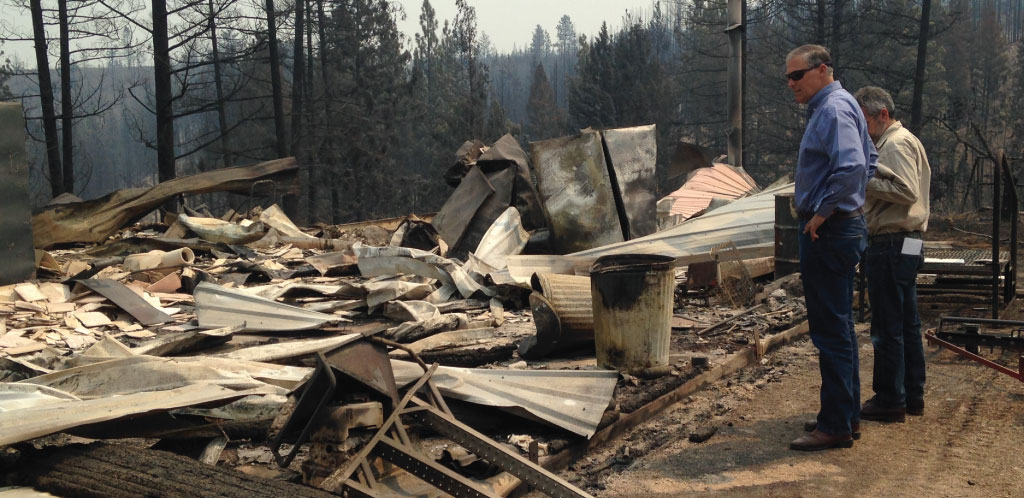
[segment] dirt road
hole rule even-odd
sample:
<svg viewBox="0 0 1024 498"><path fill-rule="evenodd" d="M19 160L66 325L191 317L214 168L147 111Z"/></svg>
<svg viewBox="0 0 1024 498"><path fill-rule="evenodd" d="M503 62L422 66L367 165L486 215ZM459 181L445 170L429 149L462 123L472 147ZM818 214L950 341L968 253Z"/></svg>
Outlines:
<svg viewBox="0 0 1024 498"><path fill-rule="evenodd" d="M863 438L851 448L809 453L790 451L787 444L801 433L803 422L816 414L819 380L815 348L805 339L772 353L762 364L720 382L632 432L622 442L594 452L573 467L568 476L599 497L655 496L774 497L805 496L1024 497L1024 383L932 347L926 347L928 365L925 416L908 418L906 423L886 424L865 421L862 425ZM865 331L860 340L864 398L870 397L872 349ZM717 432L704 443L689 442L690 435L717 428ZM1001 361L1014 367L1017 363L1007 354Z"/></svg>

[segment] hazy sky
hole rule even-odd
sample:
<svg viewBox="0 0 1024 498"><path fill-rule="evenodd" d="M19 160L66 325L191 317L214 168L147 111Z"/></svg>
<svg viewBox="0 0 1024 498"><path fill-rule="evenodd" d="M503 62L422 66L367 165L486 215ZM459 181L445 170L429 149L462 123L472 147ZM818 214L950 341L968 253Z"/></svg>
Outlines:
<svg viewBox="0 0 1024 498"><path fill-rule="evenodd" d="M497 51L506 53L515 47L527 49L537 24L549 32L553 42L556 35L556 26L563 15L568 15L574 24L577 34L595 35L603 22L607 22L610 30L615 31L622 23L622 17L628 11L635 14L643 13L649 14L653 0L469 0L468 3L476 9L478 30L486 33ZM405 10L406 20L399 20L399 28L411 38L419 31L419 18L423 0L398 0ZM456 13L455 0L430 0L439 20L439 30L445 19L452 21Z"/></svg>
<svg viewBox="0 0 1024 498"><path fill-rule="evenodd" d="M623 16L627 13L649 15L654 0L469 0L469 4L476 8L478 32L485 32L498 52L511 51L514 47L528 48L535 27L540 24L555 41L557 23L563 15L568 15L574 24L577 34L595 35L603 22L607 22L611 31L615 31L621 26ZM423 0L395 0L405 10L406 18L399 20L399 28L411 39L419 30L419 17ZM31 42L9 42L0 47L8 57L19 59L27 65L34 66L35 62ZM456 13L455 0L431 0L438 19L439 31L445 20L453 21ZM18 11L6 6L8 16L6 20L26 32L31 32L31 21L27 10ZM56 65L55 58L50 60Z"/></svg>

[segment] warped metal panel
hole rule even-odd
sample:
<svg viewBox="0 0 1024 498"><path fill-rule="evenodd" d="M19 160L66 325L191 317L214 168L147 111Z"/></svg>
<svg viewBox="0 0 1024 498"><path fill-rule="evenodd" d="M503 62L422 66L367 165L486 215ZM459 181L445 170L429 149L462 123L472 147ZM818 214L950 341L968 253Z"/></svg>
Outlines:
<svg viewBox="0 0 1024 498"><path fill-rule="evenodd" d="M506 167L506 163L513 162L516 169L514 187L512 198L513 204L521 214L524 228L529 231L544 227L546 223L538 194L533 182L526 153L512 135L506 133L478 158L477 164L485 174L490 174Z"/></svg>
<svg viewBox="0 0 1024 498"><path fill-rule="evenodd" d="M508 260L509 277L516 282L527 282L533 273L585 274L591 263L601 256L612 254L660 254L677 258L677 264L687 264L694 261L709 260L711 248L719 244L731 241L735 244L743 258L771 256L774 250L775 193L793 193L794 184L790 183L741 199L675 226L635 240L612 244L563 256L510 256Z"/></svg>
<svg viewBox="0 0 1024 498"><path fill-rule="evenodd" d="M793 192L794 184L790 183L749 197L743 198L678 225L642 238L574 253L567 256L580 256L597 257L609 254L640 253L647 254L662 254L678 258L710 251L715 245L732 240L739 249L749 246L774 245L775 194Z"/></svg>
<svg viewBox="0 0 1024 498"><path fill-rule="evenodd" d="M231 352L212 355L216 357L261 362L267 362L300 356L335 348L348 344L362 337L362 334L346 334L339 336L282 342L239 349Z"/></svg>
<svg viewBox="0 0 1024 498"><path fill-rule="evenodd" d="M0 266L0 285L19 283L31 276L35 269L35 258L31 217L31 205L28 192L28 169L25 148L25 126L20 103L0 103L0 214L0 259L4 264Z"/></svg>
<svg viewBox="0 0 1024 498"><path fill-rule="evenodd" d="M72 400L0 413L0 445L7 445L86 425L127 417L173 410L173 409L241 398L251 394L262 394L261 390L235 390L215 384L194 384L169 390L150 392L139 392L118 396L85 400Z"/></svg>
<svg viewBox="0 0 1024 498"><path fill-rule="evenodd" d="M531 152L538 183L538 189L549 219L554 246L558 252L563 253L585 250L624 240L617 209L611 180L606 162L600 133L596 131L585 131L577 136L571 136L531 143Z"/></svg>
<svg viewBox="0 0 1024 498"><path fill-rule="evenodd" d="M458 244L481 206L495 191L493 187L477 166L473 166L469 171L442 207L431 223L437 230L443 240L451 247Z"/></svg>
<svg viewBox="0 0 1024 498"><path fill-rule="evenodd" d="M207 282L203 282L196 286L193 295L195 301L197 317L200 327L211 328L245 325L245 331L283 331L315 328L338 319L336 316L311 311L230 289Z"/></svg>
<svg viewBox="0 0 1024 498"><path fill-rule="evenodd" d="M450 245L446 256L452 258L465 259L467 254L476 248L489 228L513 202L513 194L516 177L516 172L514 168L509 167L484 174L493 191L478 208L472 218L468 223L458 243Z"/></svg>
<svg viewBox="0 0 1024 498"><path fill-rule="evenodd" d="M358 258L358 267L363 277L390 276L401 274L411 274L439 280L443 284L457 289L465 299L479 291L489 296L494 296L494 291L477 283L460 265L453 261L428 252L412 248L400 247L383 247L365 246L357 242L352 248Z"/></svg>
<svg viewBox="0 0 1024 498"><path fill-rule="evenodd" d="M236 390L247 389L260 389L262 393L277 394L287 394L288 390L297 386L312 369L241 360L206 357L189 357L163 358L144 355L134 355L115 358L54 372L24 380L17 383L39 385L61 390L83 399L104 398L140 392L166 391L192 385L218 385Z"/></svg>
<svg viewBox="0 0 1024 498"><path fill-rule="evenodd" d="M474 257L491 268L498 269L505 268L507 256L521 253L529 239L529 234L523 227L520 214L514 206L510 206L491 226L487 231L474 252Z"/></svg>
<svg viewBox="0 0 1024 498"><path fill-rule="evenodd" d="M81 279L79 283L105 297L135 318L143 325L153 325L173 321L172 317L148 303L139 295L120 282L110 279Z"/></svg>
<svg viewBox="0 0 1024 498"><path fill-rule="evenodd" d="M512 410L518 414L541 420L588 438L594 434L604 412L609 405L618 377L617 371L603 370L560 370L556 371L438 367L432 379L443 395L472 403ZM418 379L423 373L418 364L392 359L392 365L398 385L405 385Z"/></svg>
<svg viewBox="0 0 1024 498"><path fill-rule="evenodd" d="M622 204L623 216L629 239L633 239L653 233L657 230L656 193L659 186L656 171L657 149L655 124L628 128L610 129L602 132L608 155L611 161L614 178Z"/></svg>

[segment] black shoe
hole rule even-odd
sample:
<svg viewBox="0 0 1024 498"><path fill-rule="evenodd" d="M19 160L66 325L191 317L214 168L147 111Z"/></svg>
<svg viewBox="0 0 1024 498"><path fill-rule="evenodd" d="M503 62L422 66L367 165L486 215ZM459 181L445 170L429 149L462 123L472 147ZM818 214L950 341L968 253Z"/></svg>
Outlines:
<svg viewBox="0 0 1024 498"><path fill-rule="evenodd" d="M908 399L906 408L906 412L908 415L919 416L923 415L924 411L924 402L923 398L919 399Z"/></svg>
<svg viewBox="0 0 1024 498"><path fill-rule="evenodd" d="M851 436L853 440L859 440L861 436L861 433L859 429L859 422L851 423ZM804 423L803 429L807 432L814 432L817 428L817 420L811 420Z"/></svg>
<svg viewBox="0 0 1024 498"><path fill-rule="evenodd" d="M868 420L886 422L905 422L906 410L904 407L887 407L881 405L873 398L865 402L861 409L861 419Z"/></svg>

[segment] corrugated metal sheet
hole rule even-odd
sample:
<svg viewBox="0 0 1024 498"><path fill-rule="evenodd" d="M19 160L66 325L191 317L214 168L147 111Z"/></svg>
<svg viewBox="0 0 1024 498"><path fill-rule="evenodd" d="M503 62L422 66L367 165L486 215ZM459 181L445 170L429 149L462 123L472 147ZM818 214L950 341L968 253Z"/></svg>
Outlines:
<svg viewBox="0 0 1024 498"><path fill-rule="evenodd" d="M234 390L218 385L205 383L189 385L175 389L152 392L137 392L120 396L78 401L72 400L0 413L0 445L8 445L85 425L145 414L151 414L181 408L240 398L252 394L261 394L261 390ZM0 391L5 386L0 383Z"/></svg>
<svg viewBox="0 0 1024 498"><path fill-rule="evenodd" d="M795 186L791 183L738 200L676 226L639 239L605 246L575 253L568 256L598 257L609 254L635 253L642 254L661 254L678 258L708 252L716 245L731 241L739 248L758 246L772 247L774 242L775 193L793 193Z"/></svg>
<svg viewBox="0 0 1024 498"><path fill-rule="evenodd" d="M306 310L203 281L195 289L193 293L199 326L206 328L214 328L243 325L247 331L283 331L315 328L329 322L338 320L336 316Z"/></svg>
<svg viewBox="0 0 1024 498"><path fill-rule="evenodd" d="M678 260L702 260L710 254L711 248L719 244L731 241L735 244L744 258L770 256L774 251L775 193L793 193L794 185L790 183L741 199L675 226L635 240L612 244L563 256L510 256L508 260L509 278L520 284L528 282L533 273L557 273L585 275L589 267L598 257L610 254L660 254L674 257Z"/></svg>
<svg viewBox="0 0 1024 498"><path fill-rule="evenodd" d="M442 395L473 403L518 411L588 438L594 434L604 412L610 402L618 377L618 372L606 370L523 370L455 368L442 366L438 368L432 378ZM401 387L414 381L422 375L422 369L414 363L392 360L396 380Z"/></svg>
<svg viewBox="0 0 1024 498"><path fill-rule="evenodd" d="M412 274L435 279L458 290L464 298L468 298L478 291L492 297L495 291L481 285L471 278L461 266L453 261L425 251L403 247L381 247L365 246L357 242L352 248L358 259L359 269L363 277L390 276L401 274Z"/></svg>
<svg viewBox="0 0 1024 498"><path fill-rule="evenodd" d="M473 254L478 259L490 267L496 269L504 268L507 256L521 253L526 245L530 235L523 227L520 213L514 206L510 206L491 226L484 235Z"/></svg>
<svg viewBox="0 0 1024 498"><path fill-rule="evenodd" d="M692 172L686 183L679 189L665 196L676 200L669 213L680 215L687 219L707 208L713 198L737 199L759 190L755 181L744 172L725 164L715 164L709 168L700 168Z"/></svg>
<svg viewBox="0 0 1024 498"><path fill-rule="evenodd" d="M532 283L535 290L542 293L549 301L552 309L558 316L563 328L578 330L594 330L594 319L590 278L585 276L550 274L536 274Z"/></svg>

